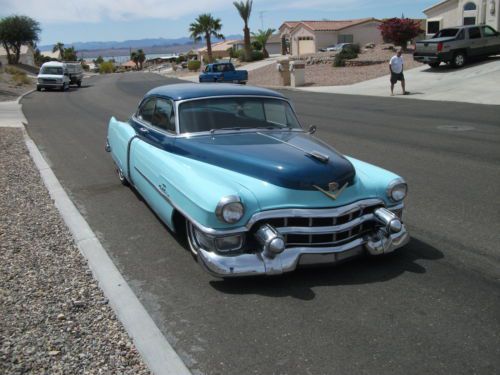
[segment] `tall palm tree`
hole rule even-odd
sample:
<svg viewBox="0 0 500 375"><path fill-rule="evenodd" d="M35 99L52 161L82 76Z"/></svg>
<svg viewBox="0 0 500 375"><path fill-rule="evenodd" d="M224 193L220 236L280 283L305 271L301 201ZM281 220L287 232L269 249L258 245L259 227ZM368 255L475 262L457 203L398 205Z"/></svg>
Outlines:
<svg viewBox="0 0 500 375"><path fill-rule="evenodd" d="M244 36L245 56L246 60L251 59L251 44L250 31L248 25L252 9L253 0L246 0L245 2L241 1L234 1L233 4L235 6L244 22L244 30L243 28Z"/></svg>
<svg viewBox="0 0 500 375"><path fill-rule="evenodd" d="M64 58L64 43L60 42L57 42L53 47L53 48L52 52L56 52L59 51L60 57L63 58Z"/></svg>
<svg viewBox="0 0 500 375"><path fill-rule="evenodd" d="M257 33L252 33L253 38L254 37L255 41L259 42L262 46L263 53L264 57L265 58L269 57L269 53L266 49L266 45L269 39L275 31L275 29L268 28L267 30L263 30L259 29Z"/></svg>
<svg viewBox="0 0 500 375"><path fill-rule="evenodd" d="M196 42L202 40L202 37L204 37L206 41L208 58L209 62L213 61L211 42L211 37L213 36L220 39L224 39L224 35L220 33L222 27L221 20L218 18L214 19L210 13L206 13L198 16L195 20L195 22L191 23L189 29L190 33L190 37Z"/></svg>

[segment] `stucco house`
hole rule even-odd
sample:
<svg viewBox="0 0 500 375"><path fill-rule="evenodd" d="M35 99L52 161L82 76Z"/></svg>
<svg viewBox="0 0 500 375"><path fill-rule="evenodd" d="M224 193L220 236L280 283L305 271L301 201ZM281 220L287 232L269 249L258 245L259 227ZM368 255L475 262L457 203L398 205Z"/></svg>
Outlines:
<svg viewBox="0 0 500 375"><path fill-rule="evenodd" d="M463 25L480 24L486 24L498 31L500 28L500 0L444 0L422 11L427 17L426 28L426 32L428 36L432 35L444 28Z"/></svg>
<svg viewBox="0 0 500 375"><path fill-rule="evenodd" d="M283 53L282 52L282 46L281 37L279 33L271 35L266 44L266 49L270 55L279 54ZM244 48L244 40L239 40L233 43L233 47L236 51L245 49ZM252 42L256 39L253 37L250 38Z"/></svg>
<svg viewBox="0 0 500 375"><path fill-rule="evenodd" d="M216 43L212 43L211 47L212 49L212 55L214 59L224 59L230 57L230 51L233 46L238 40L227 40L219 42ZM198 60L203 61L208 58L208 53L206 46L197 50Z"/></svg>
<svg viewBox="0 0 500 375"><path fill-rule="evenodd" d="M22 45L21 47L19 63L31 66L35 66L34 51L31 45ZM5 49L0 44L0 63L4 66L8 64L7 53ZM13 54L12 50L11 52L10 50L11 54Z"/></svg>
<svg viewBox="0 0 500 375"><path fill-rule="evenodd" d="M287 21L282 24L279 29L283 46L281 52L297 56L314 53L320 49L338 43L357 43L361 46L368 43L382 43L383 41L380 31L377 27L381 24L380 20L373 18L364 18L362 19L327 21Z"/></svg>

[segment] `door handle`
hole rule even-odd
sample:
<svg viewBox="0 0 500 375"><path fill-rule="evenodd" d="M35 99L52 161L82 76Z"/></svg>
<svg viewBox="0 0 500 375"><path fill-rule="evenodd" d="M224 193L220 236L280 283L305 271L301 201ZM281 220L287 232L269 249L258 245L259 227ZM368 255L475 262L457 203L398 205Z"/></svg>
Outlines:
<svg viewBox="0 0 500 375"><path fill-rule="evenodd" d="M148 129L144 127L140 127L139 130L141 133L145 134L149 132L149 131Z"/></svg>

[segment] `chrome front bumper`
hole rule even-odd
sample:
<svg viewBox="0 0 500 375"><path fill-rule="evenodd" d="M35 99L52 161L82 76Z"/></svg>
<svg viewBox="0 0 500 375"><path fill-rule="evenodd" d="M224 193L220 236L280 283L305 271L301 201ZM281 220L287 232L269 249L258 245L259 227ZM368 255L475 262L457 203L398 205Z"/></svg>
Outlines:
<svg viewBox="0 0 500 375"><path fill-rule="evenodd" d="M198 249L198 257L201 265L208 272L217 277L231 277L265 275L275 275L293 271L300 266L332 264L367 253L374 255L380 255L392 252L408 243L410 238L405 226L403 224L399 232L390 234L382 229L377 230L374 234L364 236L343 245L334 247L297 247L287 248L281 253L273 257L266 256L264 252L237 255L233 256L225 256L202 249Z"/></svg>

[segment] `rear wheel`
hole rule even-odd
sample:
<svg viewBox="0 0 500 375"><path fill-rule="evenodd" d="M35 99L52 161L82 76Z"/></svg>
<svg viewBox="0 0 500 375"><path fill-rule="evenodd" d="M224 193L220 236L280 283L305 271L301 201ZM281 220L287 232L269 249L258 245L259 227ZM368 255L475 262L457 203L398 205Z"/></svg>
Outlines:
<svg viewBox="0 0 500 375"><path fill-rule="evenodd" d="M452 65L457 68L460 68L464 66L466 62L466 56L464 52L458 52L454 54L452 62Z"/></svg>
<svg viewBox="0 0 500 375"><path fill-rule="evenodd" d="M77 84L78 87L81 87L82 82L80 81L78 81Z"/></svg>
<svg viewBox="0 0 500 375"><path fill-rule="evenodd" d="M435 62L427 64L432 68L436 68L439 67L440 63L441 62Z"/></svg>
<svg viewBox="0 0 500 375"><path fill-rule="evenodd" d="M39 91L41 91L41 87L39 86L37 86L36 90Z"/></svg>

